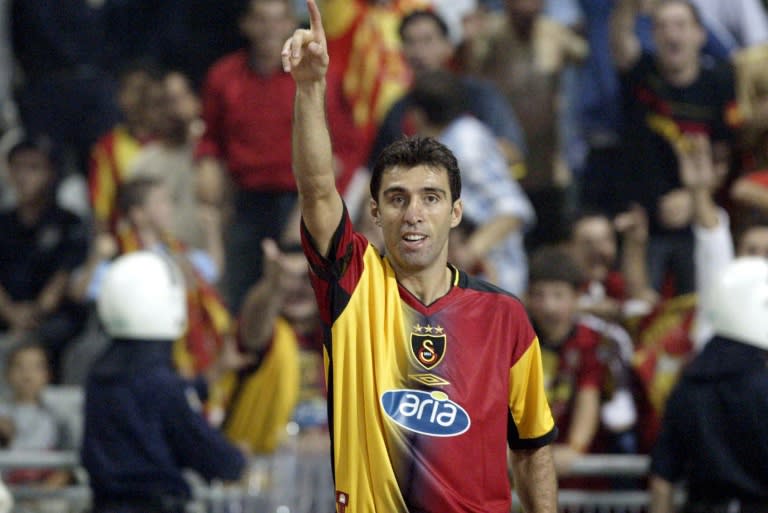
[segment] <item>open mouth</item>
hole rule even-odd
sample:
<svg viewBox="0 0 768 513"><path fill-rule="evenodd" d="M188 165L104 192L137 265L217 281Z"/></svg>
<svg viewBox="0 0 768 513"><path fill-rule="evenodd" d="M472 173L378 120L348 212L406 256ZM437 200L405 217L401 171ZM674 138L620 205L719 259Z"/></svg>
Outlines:
<svg viewBox="0 0 768 513"><path fill-rule="evenodd" d="M402 236L401 240L402 240L406 247L411 247L415 248L421 245L427 238L427 236L422 234L416 234L410 233Z"/></svg>

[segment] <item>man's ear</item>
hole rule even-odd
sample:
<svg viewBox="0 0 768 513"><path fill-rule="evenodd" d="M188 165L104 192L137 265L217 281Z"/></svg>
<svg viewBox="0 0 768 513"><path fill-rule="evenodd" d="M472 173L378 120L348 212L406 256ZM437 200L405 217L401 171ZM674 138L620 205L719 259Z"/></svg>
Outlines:
<svg viewBox="0 0 768 513"><path fill-rule="evenodd" d="M452 210L451 229L459 225L462 219L463 211L463 203L461 199L457 199L453 204Z"/></svg>
<svg viewBox="0 0 768 513"><path fill-rule="evenodd" d="M377 226L381 226L381 218L379 208L376 200L372 199L370 201L370 212L372 219L373 217L374 222Z"/></svg>

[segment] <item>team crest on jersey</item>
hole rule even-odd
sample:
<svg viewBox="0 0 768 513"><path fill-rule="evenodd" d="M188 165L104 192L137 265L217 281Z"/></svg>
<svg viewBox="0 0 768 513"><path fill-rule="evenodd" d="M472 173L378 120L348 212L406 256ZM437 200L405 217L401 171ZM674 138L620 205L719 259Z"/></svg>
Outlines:
<svg viewBox="0 0 768 513"><path fill-rule="evenodd" d="M413 354L417 360L425 369L430 370L437 366L443 358L445 354L447 342L446 336L442 327L429 325L423 326L417 324L411 333L411 347Z"/></svg>

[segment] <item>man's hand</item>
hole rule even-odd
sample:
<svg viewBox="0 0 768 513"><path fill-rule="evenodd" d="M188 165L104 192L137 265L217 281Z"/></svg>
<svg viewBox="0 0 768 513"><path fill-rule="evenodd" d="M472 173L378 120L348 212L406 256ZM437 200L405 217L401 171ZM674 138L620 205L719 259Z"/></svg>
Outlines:
<svg viewBox="0 0 768 513"><path fill-rule="evenodd" d="M614 220L614 226L625 242L639 245L643 245L647 243L648 235L648 221L646 212L639 204L633 204L628 210L616 216Z"/></svg>
<svg viewBox="0 0 768 513"><path fill-rule="evenodd" d="M39 323L39 311L34 302L27 301L23 302L15 302L11 303L5 307L4 311L0 312L9 325L12 332L17 333L23 333L35 329Z"/></svg>
<svg viewBox="0 0 768 513"><path fill-rule="evenodd" d="M713 190L718 184L721 178L716 170L713 160L711 144L708 137L703 134L690 134L682 136L674 147L679 165L679 175L681 183L687 188L693 190L698 189Z"/></svg>
<svg viewBox="0 0 768 513"><path fill-rule="evenodd" d="M315 0L307 0L310 22L310 30L298 29L284 44L281 56L284 71L290 72L297 84L316 82L323 80L326 74L329 62L328 49L320 12Z"/></svg>
<svg viewBox="0 0 768 513"><path fill-rule="evenodd" d="M658 202L658 221L665 227L669 229L680 229L685 227L691 223L693 212L693 207L691 195L686 189L675 189L661 196Z"/></svg>

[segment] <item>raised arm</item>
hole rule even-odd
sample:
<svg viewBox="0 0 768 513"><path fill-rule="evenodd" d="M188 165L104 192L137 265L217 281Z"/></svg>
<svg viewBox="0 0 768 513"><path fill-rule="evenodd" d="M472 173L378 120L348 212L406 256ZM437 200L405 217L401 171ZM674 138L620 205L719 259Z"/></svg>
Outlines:
<svg viewBox="0 0 768 513"><path fill-rule="evenodd" d="M293 169L299 192L299 202L304 222L320 253L327 254L332 236L340 222L343 209L341 197L336 188L332 157L332 149L325 111L326 76L329 60L326 39L319 10L314 0L307 0L310 19L310 30L298 29L283 47L282 56L284 70L291 73L296 83L296 92L292 133L292 149Z"/></svg>
<svg viewBox="0 0 768 513"><path fill-rule="evenodd" d="M240 327L242 344L251 351L259 351L265 348L271 339L276 321L285 300L286 290L284 283L286 272L282 264L284 261L283 256L274 240L266 238L262 243L262 249L265 256L264 272L262 278L255 284L251 288L247 294L241 312L241 323Z"/></svg>
<svg viewBox="0 0 768 513"><path fill-rule="evenodd" d="M621 71L627 70L632 67L641 55L641 47L640 42L635 33L635 23L637 15L640 9L640 0L616 0L610 20L610 47L615 65Z"/></svg>
<svg viewBox="0 0 768 513"><path fill-rule="evenodd" d="M717 226L719 221L719 210L713 198L713 194L721 180L717 175L712 156L712 149L707 135L687 135L674 147L678 158L680 181L691 194L693 210L693 223L706 229L711 229Z"/></svg>

